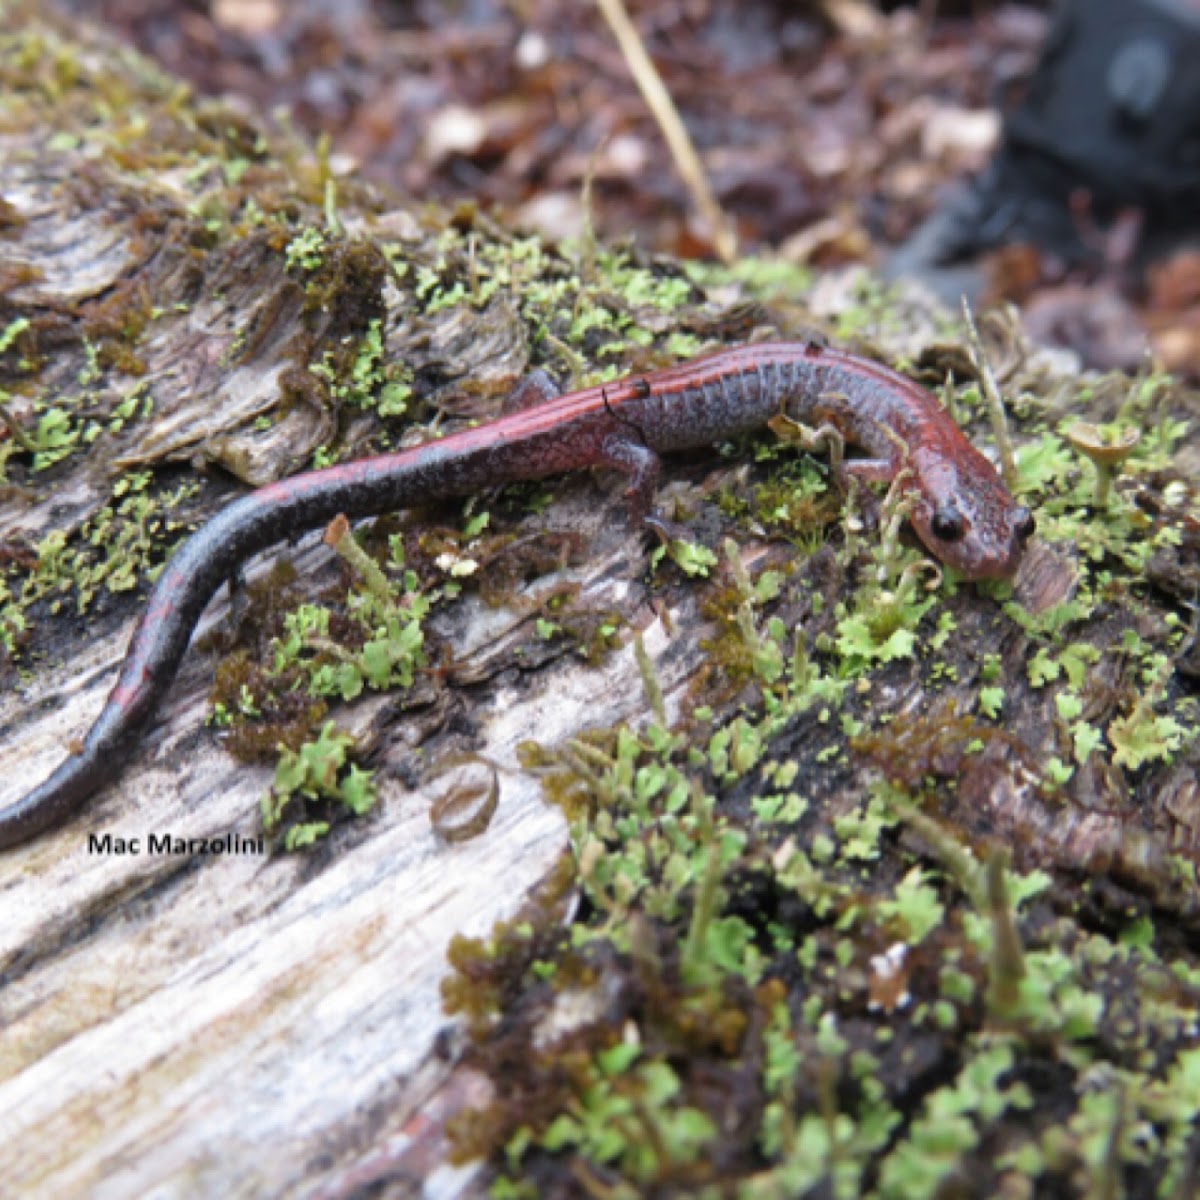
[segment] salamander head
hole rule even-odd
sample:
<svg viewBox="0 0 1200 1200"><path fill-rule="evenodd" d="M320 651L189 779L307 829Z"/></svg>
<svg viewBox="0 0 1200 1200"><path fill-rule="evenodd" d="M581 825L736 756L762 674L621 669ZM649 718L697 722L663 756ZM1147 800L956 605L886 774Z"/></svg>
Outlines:
<svg viewBox="0 0 1200 1200"><path fill-rule="evenodd" d="M1032 512L1015 501L988 460L968 445L969 455L960 450L952 457L915 452L911 465L916 476L915 487L917 501L911 516L912 525L930 553L971 580L1008 578L1016 572L1025 544L1036 528Z"/></svg>

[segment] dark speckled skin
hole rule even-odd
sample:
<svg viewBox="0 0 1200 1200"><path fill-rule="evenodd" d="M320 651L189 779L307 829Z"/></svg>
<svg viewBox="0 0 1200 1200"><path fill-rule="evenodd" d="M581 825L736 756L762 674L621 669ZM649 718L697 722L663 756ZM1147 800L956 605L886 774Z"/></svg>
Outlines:
<svg viewBox="0 0 1200 1200"><path fill-rule="evenodd" d="M846 470L884 480L906 465L913 473L914 528L932 553L970 578L1005 577L1016 569L1030 515L1013 501L989 462L976 451L928 393L907 379L869 360L812 343L765 343L732 349L665 370L565 395L423 446L292 477L249 494L226 508L190 538L172 558L151 594L113 691L79 752L19 801L0 812L0 848L17 844L60 822L119 772L126 750L169 686L199 618L211 595L244 559L281 540L339 516L365 517L423 502L585 467L608 466L627 474L634 519L649 518L662 452L702 446L760 427L783 409L804 422L824 421L872 457L846 463ZM946 542L932 532L936 514L953 517L962 533Z"/></svg>

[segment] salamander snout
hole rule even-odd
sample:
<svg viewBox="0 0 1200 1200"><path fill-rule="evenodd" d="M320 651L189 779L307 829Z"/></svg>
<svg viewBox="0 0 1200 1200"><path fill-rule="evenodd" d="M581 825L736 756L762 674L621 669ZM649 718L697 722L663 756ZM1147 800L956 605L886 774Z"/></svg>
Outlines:
<svg viewBox="0 0 1200 1200"><path fill-rule="evenodd" d="M1016 574L1026 541L1033 535L1036 522L1030 510L1015 500L991 463L962 437L951 446L918 447L910 459L915 502L909 518L921 541L938 560L952 567L968 580L1003 579Z"/></svg>
<svg viewBox="0 0 1200 1200"><path fill-rule="evenodd" d="M919 537L933 555L971 580L1008 578L1016 572L1026 543L1035 530L1036 522L1029 509L1015 503L1002 486L985 496L959 496L936 504L920 503L912 515L912 523Z"/></svg>

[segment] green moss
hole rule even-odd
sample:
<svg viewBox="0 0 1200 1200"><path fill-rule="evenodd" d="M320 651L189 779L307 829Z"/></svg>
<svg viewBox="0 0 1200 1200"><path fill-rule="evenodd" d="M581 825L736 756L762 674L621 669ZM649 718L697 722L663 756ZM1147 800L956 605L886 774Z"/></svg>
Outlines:
<svg viewBox="0 0 1200 1200"><path fill-rule="evenodd" d="M573 953L587 955L610 987L629 974L647 994L615 1026L601 1017L580 1036L611 1048L614 1029L624 1029L614 1078L598 1091L577 1080L546 1095L548 1063L540 1065L540 1117L522 1110L519 1136L502 1141L509 1172L542 1171L567 1147L620 1188L700 1194L705 1186L746 1196L792 1195L821 1184L844 1196L935 1196L961 1186L1000 1187L1002 1179L1161 1168L1179 1155L1170 1119L1151 1118L1153 1147L1114 1135L1113 1108L1092 1105L1078 1082L1101 1065L1143 1060L1142 1045L1159 1047L1149 1063L1187 1044L1179 1007L1154 1000L1145 971L1116 940L1049 918L1042 899L1058 886L1045 872L1014 874L994 860L983 870L950 829L938 828L894 792L882 790L863 808L828 820L772 749L792 722L848 695L803 654L788 669L781 629L772 631L771 605L793 602L801 581L768 572L751 579L734 547L726 547L729 581L713 583L724 620L722 662L738 661L758 689L756 705L719 716L710 704L693 708L694 729L627 729L526 757L547 774L547 790L570 811L579 884L592 919L569 938ZM699 1140L684 1156L664 1154L654 1128L615 1116L618 1098L645 1094L636 1064L654 1062L658 1013L716 1006L731 987L753 988L752 1020L728 1054L688 1046L685 1070L673 1069L669 1109L686 1111ZM894 717L885 727L858 719L846 725L860 752L878 744L881 764L910 787L957 775L966 756L987 751L1001 733L948 706L918 721ZM940 994L907 1008L888 989L869 1043L894 1047L885 1061L863 1053L861 980L873 971L870 948L898 941L907 948L911 989L929 971ZM1043 659L1068 686L1053 693L1054 708L1079 740L1085 707L1070 678L1085 686L1096 651L1090 643L1067 644ZM695 1071L720 1072L756 1059L764 1062L762 1089L742 1099L737 1125L710 1106ZM942 1038L949 1079L908 1100L904 1047L929 1030ZM941 874L915 863L898 872L886 846L898 821L913 825L943 859ZM1048 1047L1060 1082L1047 1094L1029 1085L1025 1072L1039 1070ZM800 940L769 914L785 903L815 931ZM773 897L768 911L741 905L740 890L753 878L755 895ZM859 873L862 862L888 862L888 882ZM814 1070L842 1080L837 1090L813 1091ZM957 887L977 911L949 916ZM983 664L982 677L999 678L1003 663L994 656ZM1049 1126L1041 1105L1076 1114ZM590 1102L614 1117L590 1126ZM505 1080L513 1087L514 1058L505 1057ZM740 793L752 828L737 820ZM1150 941L1153 927L1142 925L1137 941Z"/></svg>
<svg viewBox="0 0 1200 1200"><path fill-rule="evenodd" d="M268 835L280 835L284 847L289 851L307 848L328 833L336 810L343 808L359 817L374 807L377 798L371 775L348 760L355 743L350 736L338 730L329 721L314 740L305 743L296 751L284 750L277 766L272 790L262 801L263 826Z"/></svg>
<svg viewBox="0 0 1200 1200"><path fill-rule="evenodd" d="M328 350L324 358L310 367L313 374L327 382L331 398L338 403L361 409L372 409L384 418L400 417L405 413L411 396L412 370L405 365L397 363L385 364L381 318L371 320L364 335L352 343L351 338L344 339L343 350L353 346L353 354L336 355Z"/></svg>
<svg viewBox="0 0 1200 1200"><path fill-rule="evenodd" d="M32 570L22 561L2 569L9 598L22 611L45 601L52 613L60 610L69 600L74 614L90 613L99 598L133 590L144 578L153 579L186 531L166 515L197 493L197 485L185 482L169 490L154 485L152 472L144 471L122 476L113 484L108 502L73 535L60 530L50 532L35 546Z"/></svg>
<svg viewBox="0 0 1200 1200"><path fill-rule="evenodd" d="M877 1193L881 1200L923 1200L941 1195L948 1181L957 1174L959 1187L969 1183L978 1188L983 1181L976 1176L972 1181L962 1174L962 1165L979 1146L983 1132L1009 1111L1021 1112L1033 1106L1030 1090L1021 1084L1002 1087L1002 1080L1014 1067L1014 1053L1010 1044L985 1045L965 1063L954 1082L933 1092L900 1145L882 1160Z"/></svg>
<svg viewBox="0 0 1200 1200"><path fill-rule="evenodd" d="M315 273L324 265L328 244L326 231L318 227L306 227L297 231L285 248L285 265L288 270L304 273Z"/></svg>

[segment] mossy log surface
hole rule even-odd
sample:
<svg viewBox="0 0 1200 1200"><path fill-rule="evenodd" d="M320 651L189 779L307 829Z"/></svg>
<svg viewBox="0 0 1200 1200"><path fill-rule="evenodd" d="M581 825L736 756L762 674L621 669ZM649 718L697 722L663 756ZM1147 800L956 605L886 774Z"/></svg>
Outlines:
<svg viewBox="0 0 1200 1200"><path fill-rule="evenodd" d="M1000 1194L1005 1171L1082 1195L1111 1167L1140 1196L1156 1175L1184 1189L1197 1156L1171 1114L1200 1074L1190 1013L1200 997L1195 633L1186 627L1200 569L1194 394L1158 378L1082 381L1002 317L984 323L985 341L1015 406L1024 482L1041 506L1042 534L1014 587L931 589L921 553L850 522L820 463L761 440L674 462L665 501L707 550L664 557L628 523L619 490L588 474L388 518L356 531L395 591L387 611L417 643L374 678L359 621L372 583L312 531L248 564L245 579L210 605L179 679L116 782L63 827L0 857L0 1104L5 1194L106 1197L476 1193L480 1175L448 1158L509 1151L510 1195L571 1195L576 1185L692 1196L708 1184L798 1195L840 1167L839 1195ZM692 273L621 248L550 249L466 208L450 214L402 209L267 123L191 94L100 34L0 0L0 805L16 800L60 760L103 704L152 575L183 535L248 487L493 415L531 364L572 386L817 320L936 382L952 371L974 437L989 437L971 366L944 314L863 284L788 272ZM353 737L353 762L375 773L376 804L352 820L333 796L287 804L282 830L256 851L278 746L312 746L328 718ZM1090 470L1053 432L1087 403L1089 419L1141 424L1145 447L1103 512L1089 510ZM684 1114L638 1141L634 1120L603 1111L604 1088ZM941 1093L953 1094L974 1140L927 1150ZM498 786L496 813L475 836L449 836L448 806L484 804ZM1098 1070L1122 1080L1111 1112L1085 1099ZM319 633L295 634L302 602L328 611ZM966 1077L1005 1081L996 1103L961 1086ZM902 943L911 957L890 976L878 955ZM287 830L318 844L298 854L279 848ZM782 1046L802 1064L781 1084ZM243 851L201 846L232 833Z"/></svg>

